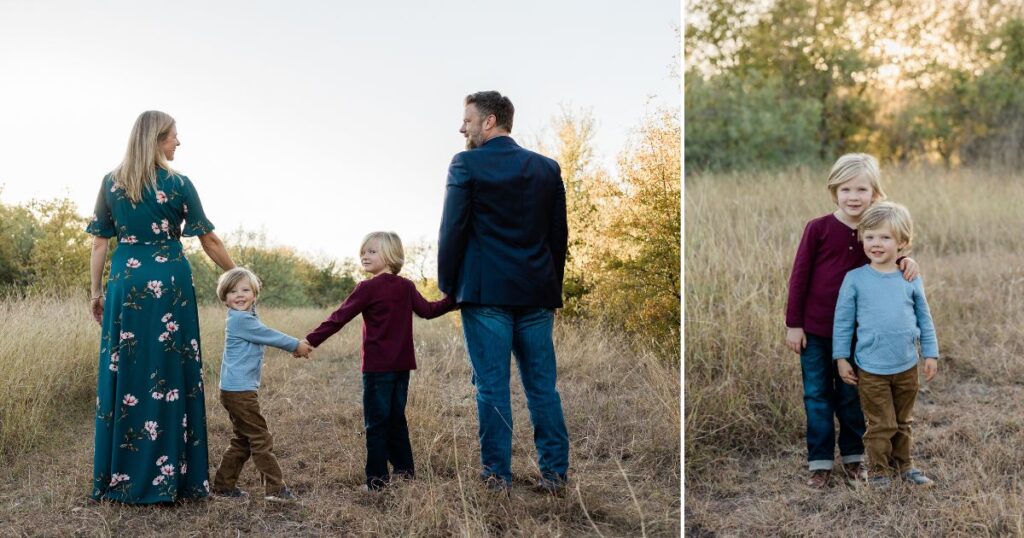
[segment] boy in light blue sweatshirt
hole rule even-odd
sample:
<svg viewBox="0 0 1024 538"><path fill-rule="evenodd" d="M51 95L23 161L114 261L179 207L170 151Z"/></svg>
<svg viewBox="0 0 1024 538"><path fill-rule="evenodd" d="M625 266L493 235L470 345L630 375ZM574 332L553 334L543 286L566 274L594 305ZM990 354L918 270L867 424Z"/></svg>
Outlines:
<svg viewBox="0 0 1024 538"><path fill-rule="evenodd" d="M273 438L259 408L258 396L265 345L276 347L293 353L297 356L308 356L312 348L299 340L263 325L255 311L255 303L260 291L260 282L257 276L248 269L236 267L224 273L218 281L217 292L219 298L228 308L220 382L220 399L232 423L234 436L229 447L224 453L213 484L213 493L224 497L247 497L246 493L236 486L237 480L246 461L251 457L261 474L266 501L291 502L297 500L284 483L281 469L272 451Z"/></svg>
<svg viewBox="0 0 1024 538"><path fill-rule="evenodd" d="M844 382L857 386L867 426L863 439L869 463L870 484L887 488L894 472L911 485L932 486L934 482L914 466L911 457L911 416L919 388L918 343L924 358L925 381L931 381L937 373L938 344L921 276L910 282L904 280L896 265L897 257L911 245L913 230L911 217L905 206L880 201L864 212L857 229L871 263L847 273L840 290L834 318L833 357L837 362L837 369ZM855 372L847 357L856 331L855 356L860 375Z"/></svg>

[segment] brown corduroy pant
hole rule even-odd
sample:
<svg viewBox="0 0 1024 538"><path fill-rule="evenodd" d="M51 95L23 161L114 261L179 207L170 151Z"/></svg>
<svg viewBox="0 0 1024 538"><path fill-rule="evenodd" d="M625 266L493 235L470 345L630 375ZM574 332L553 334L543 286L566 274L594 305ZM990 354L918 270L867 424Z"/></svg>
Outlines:
<svg viewBox="0 0 1024 538"><path fill-rule="evenodd" d="M259 472L267 495L277 494L285 488L282 471L272 451L274 438L268 429L267 422L261 414L256 391L233 392L221 390L220 401L228 412L233 428L233 437L228 448L223 455L221 462L215 477L213 488L215 492L227 492L234 489L238 478L246 461L251 457Z"/></svg>
<svg viewBox="0 0 1024 538"><path fill-rule="evenodd" d="M886 474L895 471L902 473L912 469L911 447L912 441L911 432L912 414L919 388L918 365L904 372L890 375L875 375L861 369L858 374L859 379L858 386L861 405L866 421L866 433L862 436L871 474Z"/></svg>

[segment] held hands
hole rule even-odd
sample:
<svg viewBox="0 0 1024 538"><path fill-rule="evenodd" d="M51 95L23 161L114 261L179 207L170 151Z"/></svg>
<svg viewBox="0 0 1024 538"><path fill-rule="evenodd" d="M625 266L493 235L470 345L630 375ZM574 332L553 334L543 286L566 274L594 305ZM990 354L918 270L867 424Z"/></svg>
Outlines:
<svg viewBox="0 0 1024 538"><path fill-rule="evenodd" d="M802 328L787 328L787 331L785 343L788 348L798 354L806 347L807 341L805 333Z"/></svg>
<svg viewBox="0 0 1024 538"><path fill-rule="evenodd" d="M310 354L315 348L307 341L304 339L300 341L298 346L294 352L292 356L295 358L303 357L301 358L309 358Z"/></svg>
<svg viewBox="0 0 1024 538"><path fill-rule="evenodd" d="M859 380L854 371L852 366L847 359L839 359L837 362L837 368L840 376L845 383L856 386Z"/></svg>
<svg viewBox="0 0 1024 538"><path fill-rule="evenodd" d="M938 367L936 358L925 358L924 365L924 373L925 381L929 382L936 376Z"/></svg>
<svg viewBox="0 0 1024 538"><path fill-rule="evenodd" d="M898 267L903 274L904 279L909 282L914 280L919 274L919 267L916 261L909 257L905 257L900 263Z"/></svg>

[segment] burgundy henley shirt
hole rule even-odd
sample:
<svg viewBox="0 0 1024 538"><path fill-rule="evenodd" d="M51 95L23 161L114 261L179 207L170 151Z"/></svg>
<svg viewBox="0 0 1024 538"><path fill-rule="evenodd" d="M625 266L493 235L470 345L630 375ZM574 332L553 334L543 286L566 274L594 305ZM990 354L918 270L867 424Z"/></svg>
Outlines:
<svg viewBox="0 0 1024 538"><path fill-rule="evenodd" d="M834 314L840 288L847 272L871 262L864 252L862 243L858 240L856 230L849 227L831 214L811 220L806 226L797 251L789 283L789 293L786 314L786 326L790 328L803 328L806 333L828 338L832 337Z"/></svg>
<svg viewBox="0 0 1024 538"><path fill-rule="evenodd" d="M455 302L451 296L436 302L427 301L415 287L414 283L402 277L386 272L359 283L342 305L305 338L315 348L359 314L363 316L362 339L362 372L387 372L413 370L416 366L412 334L412 313L428 320L440 316L454 309Z"/></svg>

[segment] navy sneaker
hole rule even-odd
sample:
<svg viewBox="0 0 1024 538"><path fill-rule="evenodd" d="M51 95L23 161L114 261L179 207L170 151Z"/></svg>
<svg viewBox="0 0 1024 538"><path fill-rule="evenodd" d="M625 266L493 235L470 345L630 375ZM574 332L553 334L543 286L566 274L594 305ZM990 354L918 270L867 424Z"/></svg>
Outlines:
<svg viewBox="0 0 1024 538"><path fill-rule="evenodd" d="M249 494L237 487L235 487L231 490L225 491L212 491L213 495L220 497L242 499L248 498Z"/></svg>

